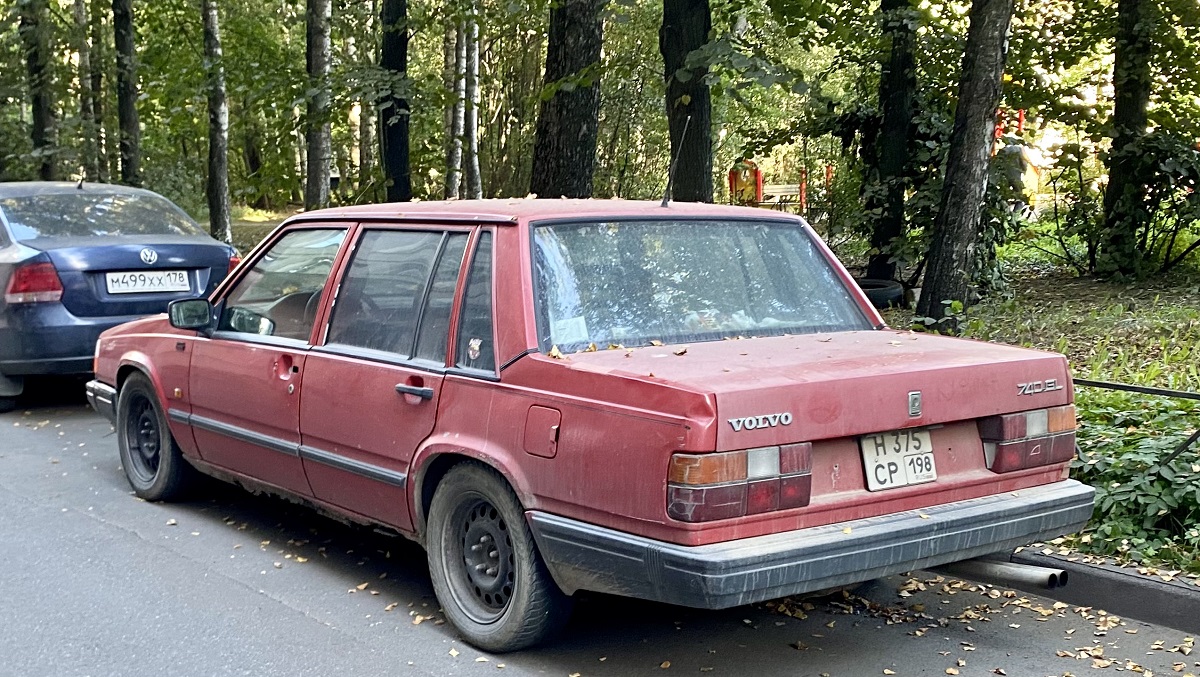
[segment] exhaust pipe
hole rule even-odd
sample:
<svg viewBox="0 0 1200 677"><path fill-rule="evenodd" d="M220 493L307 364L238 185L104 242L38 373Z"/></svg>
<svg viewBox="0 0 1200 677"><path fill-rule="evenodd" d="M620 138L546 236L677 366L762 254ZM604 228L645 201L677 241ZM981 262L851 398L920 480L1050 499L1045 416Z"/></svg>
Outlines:
<svg viewBox="0 0 1200 677"><path fill-rule="evenodd" d="M1068 572L1063 570L997 560L980 558L966 560L936 567L935 570L981 582L1018 587L1034 587L1048 589L1053 589L1066 586L1068 581Z"/></svg>

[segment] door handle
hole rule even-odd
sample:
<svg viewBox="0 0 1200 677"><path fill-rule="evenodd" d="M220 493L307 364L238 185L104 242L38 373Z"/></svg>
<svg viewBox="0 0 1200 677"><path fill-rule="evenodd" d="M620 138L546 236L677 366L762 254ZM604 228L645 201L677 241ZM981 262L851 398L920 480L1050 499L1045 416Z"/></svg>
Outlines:
<svg viewBox="0 0 1200 677"><path fill-rule="evenodd" d="M395 389L397 393L416 396L424 400L432 399L434 392L433 388L426 387L412 386L402 383L396 384Z"/></svg>

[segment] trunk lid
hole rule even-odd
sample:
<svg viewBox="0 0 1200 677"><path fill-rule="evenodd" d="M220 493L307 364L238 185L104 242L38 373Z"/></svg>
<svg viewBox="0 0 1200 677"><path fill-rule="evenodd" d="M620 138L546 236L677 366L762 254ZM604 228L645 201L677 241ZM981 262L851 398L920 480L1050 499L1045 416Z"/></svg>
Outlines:
<svg viewBox="0 0 1200 677"><path fill-rule="evenodd" d="M207 295L227 273L232 248L211 238L181 235L138 235L133 236L75 237L38 238L21 242L26 246L45 252L57 269L64 288L62 303L74 316L87 317L143 315L164 312L170 300ZM112 273L119 281L121 273L151 274L172 290L146 289L121 291L119 286L110 290L107 276ZM187 289L177 288L171 282L186 280ZM179 271L182 275L162 276L163 271Z"/></svg>
<svg viewBox="0 0 1200 677"><path fill-rule="evenodd" d="M1004 413L1049 407L1074 401L1066 359L1062 355L1004 345L895 330L878 330L776 337L691 344L682 355L680 345L572 354L569 359L579 368L632 376L712 395L716 401L715 445L717 452L796 442L827 440L908 428L933 426Z"/></svg>

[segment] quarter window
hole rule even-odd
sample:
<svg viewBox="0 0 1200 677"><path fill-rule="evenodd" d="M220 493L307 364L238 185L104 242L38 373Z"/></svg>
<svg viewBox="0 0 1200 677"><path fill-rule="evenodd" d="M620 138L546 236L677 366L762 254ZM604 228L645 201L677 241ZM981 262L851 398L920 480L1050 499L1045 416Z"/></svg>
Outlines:
<svg viewBox="0 0 1200 677"><path fill-rule="evenodd" d="M458 367L491 371L495 371L495 355L493 337L492 291L492 244L490 231L480 234L479 243L472 261L466 288L458 338L456 363Z"/></svg>
<svg viewBox="0 0 1200 677"><path fill-rule="evenodd" d="M313 325L323 291L335 258L346 233L345 229L294 230L282 236L238 283L224 301L218 325L219 330L279 337L307 341Z"/></svg>

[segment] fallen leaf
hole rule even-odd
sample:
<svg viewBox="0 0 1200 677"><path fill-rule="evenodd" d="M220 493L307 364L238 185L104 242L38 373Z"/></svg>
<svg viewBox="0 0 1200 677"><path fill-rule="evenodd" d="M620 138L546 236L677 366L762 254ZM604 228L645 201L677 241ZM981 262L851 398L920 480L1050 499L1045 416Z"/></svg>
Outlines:
<svg viewBox="0 0 1200 677"><path fill-rule="evenodd" d="M673 355L680 356L686 355L688 351L688 347L683 347L673 351Z"/></svg>
<svg viewBox="0 0 1200 677"><path fill-rule="evenodd" d="M663 342L659 340L651 340L650 343L651 346L656 346L656 347L664 345L663 344Z"/></svg>
<svg viewBox="0 0 1200 677"><path fill-rule="evenodd" d="M398 605L398 603L397 602L393 602L389 604L384 608L385 612L390 612L394 610Z"/></svg>
<svg viewBox="0 0 1200 677"><path fill-rule="evenodd" d="M176 519L172 518L172 519L167 520L166 525L170 526L174 526L178 524Z"/></svg>
<svg viewBox="0 0 1200 677"><path fill-rule="evenodd" d="M475 658L475 662L489 662L489 658L482 656Z"/></svg>
<svg viewBox="0 0 1200 677"><path fill-rule="evenodd" d="M356 589L361 591L367 588L369 584L367 581L356 586Z"/></svg>
<svg viewBox="0 0 1200 677"><path fill-rule="evenodd" d="M563 359L563 354L556 345L553 345L548 355L551 359Z"/></svg>
<svg viewBox="0 0 1200 677"><path fill-rule="evenodd" d="M950 667L945 669L945 673L949 675L959 675L960 671L954 667Z"/></svg>
<svg viewBox="0 0 1200 677"><path fill-rule="evenodd" d="M458 656L460 652L458 652L455 648L451 648L448 653L449 655L453 657L457 657Z"/></svg>
<svg viewBox="0 0 1200 677"><path fill-rule="evenodd" d="M659 665L660 669L666 669L671 667L671 665L670 661L664 661Z"/></svg>
<svg viewBox="0 0 1200 677"><path fill-rule="evenodd" d="M589 345L585 348L584 352L596 352L598 349L595 343L589 343Z"/></svg>
<svg viewBox="0 0 1200 677"><path fill-rule="evenodd" d="M896 675L896 672L890 669L883 669L882 673L885 675Z"/></svg>
<svg viewBox="0 0 1200 677"><path fill-rule="evenodd" d="M852 528L848 526L842 529L842 533L847 534L851 534L852 532Z"/></svg>

